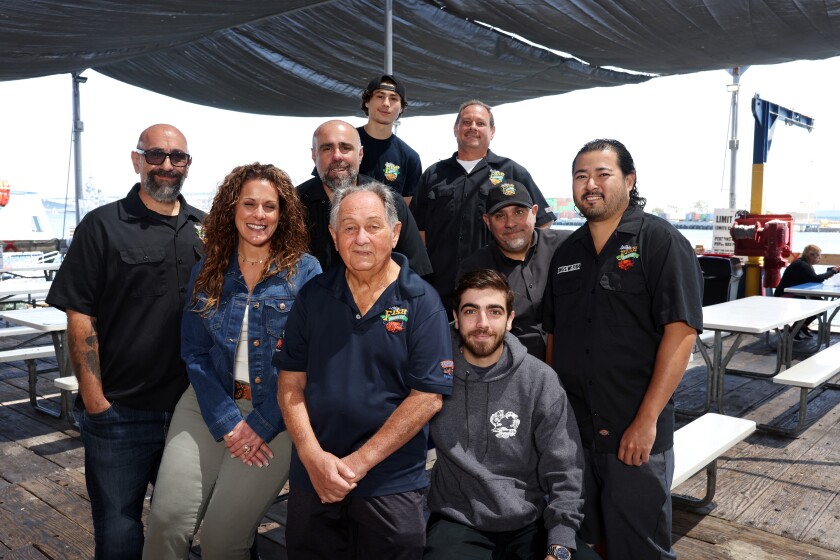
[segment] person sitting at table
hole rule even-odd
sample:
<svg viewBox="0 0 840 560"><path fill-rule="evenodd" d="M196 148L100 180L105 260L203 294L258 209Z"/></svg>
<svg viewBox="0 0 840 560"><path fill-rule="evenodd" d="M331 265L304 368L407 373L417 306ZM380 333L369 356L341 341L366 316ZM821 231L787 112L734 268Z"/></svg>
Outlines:
<svg viewBox="0 0 840 560"><path fill-rule="evenodd" d="M182 324L182 356L191 382L175 409L155 487L143 557L147 559L188 558L191 539L204 518L201 536L202 559L247 559L258 524L288 478L292 443L285 428L277 400L277 373L271 364L271 356L280 343L295 296L307 281L322 271L317 260L305 252L309 242L303 207L288 176L275 166L256 163L235 168L220 185L203 227L207 256L193 268Z"/></svg>
<svg viewBox="0 0 840 560"><path fill-rule="evenodd" d="M840 267L834 267L821 274L815 272L814 265L821 261L821 248L810 243L804 249L799 258L790 264L785 270L778 286L774 292L774 296L781 297L793 297L804 298L804 296L795 296L791 294L786 294L784 289L806 283L822 282L840 272ZM808 327L818 316L814 316L807 319L800 330L795 336L795 340L801 340L805 337L812 337L813 333Z"/></svg>

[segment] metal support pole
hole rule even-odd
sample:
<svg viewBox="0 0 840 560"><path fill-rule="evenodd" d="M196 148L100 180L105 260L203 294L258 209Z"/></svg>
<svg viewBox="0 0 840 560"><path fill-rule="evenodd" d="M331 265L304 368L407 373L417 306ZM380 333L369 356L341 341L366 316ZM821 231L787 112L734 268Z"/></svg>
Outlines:
<svg viewBox="0 0 840 560"><path fill-rule="evenodd" d="M73 145L75 177L75 202L76 224L77 226L82 219L80 202L83 197L84 187L82 181L82 153L81 146L82 134L84 127L80 114L80 95L79 84L87 82L87 78L82 76L78 73L72 73L73 87Z"/></svg>
<svg viewBox="0 0 840 560"><path fill-rule="evenodd" d="M384 66L385 74L390 75L393 73L393 6L393 0L385 0L385 55Z"/></svg>
<svg viewBox="0 0 840 560"><path fill-rule="evenodd" d="M729 148L731 152L730 174L729 205L729 209L736 209L736 182L737 152L739 147L738 132L738 103L740 86L739 84L742 71L742 67L735 67L730 70L734 82L727 88L731 93L731 136L729 142ZM744 67L743 71L747 70Z"/></svg>

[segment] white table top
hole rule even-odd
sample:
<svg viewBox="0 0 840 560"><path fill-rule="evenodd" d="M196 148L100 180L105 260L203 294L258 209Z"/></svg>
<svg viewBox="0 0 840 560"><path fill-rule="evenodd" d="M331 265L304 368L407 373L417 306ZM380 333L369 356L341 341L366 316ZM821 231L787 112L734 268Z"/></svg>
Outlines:
<svg viewBox="0 0 840 560"><path fill-rule="evenodd" d="M51 307L45 307L43 308L34 308L4 311L0 311L0 319L4 319L9 322L47 332L58 331L64 331L67 327L67 321L66 314L58 309Z"/></svg>
<svg viewBox="0 0 840 560"><path fill-rule="evenodd" d="M785 294L812 296L815 297L827 297L840 298L840 285L832 284L826 284L818 282L811 283L807 283L785 288Z"/></svg>
<svg viewBox="0 0 840 560"><path fill-rule="evenodd" d="M814 300L778 297L753 296L704 307L703 311L704 329L759 334L829 310L840 305L840 300Z"/></svg>
<svg viewBox="0 0 840 560"><path fill-rule="evenodd" d="M45 293L49 291L52 282L44 279L13 279L0 282L0 298L9 296L40 293Z"/></svg>
<svg viewBox="0 0 840 560"><path fill-rule="evenodd" d="M62 263L48 263L34 264L28 263L30 264L10 264L0 267L0 273L5 272L41 271L58 271Z"/></svg>

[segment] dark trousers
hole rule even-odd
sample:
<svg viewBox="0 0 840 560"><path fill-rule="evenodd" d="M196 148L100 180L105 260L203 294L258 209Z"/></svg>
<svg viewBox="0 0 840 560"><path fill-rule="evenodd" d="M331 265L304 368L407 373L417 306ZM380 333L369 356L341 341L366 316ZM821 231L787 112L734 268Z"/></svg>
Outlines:
<svg viewBox="0 0 840 560"><path fill-rule="evenodd" d="M86 485L90 500L95 534L95 559L112 560L141 559L144 541L143 524L141 518L145 497L149 483L153 484L159 467L171 414L167 412L136 410L115 404L102 413L94 415L80 413L80 431L85 450L85 469Z"/></svg>
<svg viewBox="0 0 840 560"><path fill-rule="evenodd" d="M544 560L547 552L547 534L541 519L519 530L495 532L483 531L458 523L436 514L431 514L427 527L427 539L423 560ZM601 558L581 540L576 539L577 552L571 557L575 560L588 560Z"/></svg>
<svg viewBox="0 0 840 560"><path fill-rule="evenodd" d="M616 454L594 452L584 448L585 465L584 474L585 497L584 506L584 520L580 534L589 543L606 543L607 556L611 559L634 560L672 560L676 558L671 545L672 511L670 487L673 479L674 461L673 448L658 454L651 454L649 462L640 466L630 466L619 461Z"/></svg>
<svg viewBox="0 0 840 560"><path fill-rule="evenodd" d="M308 491L297 489L292 484L289 495L286 533L287 553L289 560L334 560L338 559L419 560L422 556L425 539L425 525L423 513L424 489L382 496L358 497L351 494L339 503L322 504L317 495Z"/></svg>

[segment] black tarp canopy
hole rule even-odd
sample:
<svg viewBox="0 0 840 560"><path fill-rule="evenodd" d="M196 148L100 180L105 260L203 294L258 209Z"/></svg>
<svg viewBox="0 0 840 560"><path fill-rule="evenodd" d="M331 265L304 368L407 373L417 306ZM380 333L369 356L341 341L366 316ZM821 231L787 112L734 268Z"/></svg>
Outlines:
<svg viewBox="0 0 840 560"><path fill-rule="evenodd" d="M393 20L393 64L396 74L406 83L413 116L454 112L462 99L476 97L494 105L588 88L644 82L654 76L808 59L825 59L840 54L840 1L764 0L563 0L453 1L395 0ZM0 81L93 70L126 83L194 103L244 112L292 116L330 116L356 113L363 84L383 67L384 1L342 0L311 2L295 0L242 0L224 3L207 0L150 0L129 2L113 0L0 0Z"/></svg>

